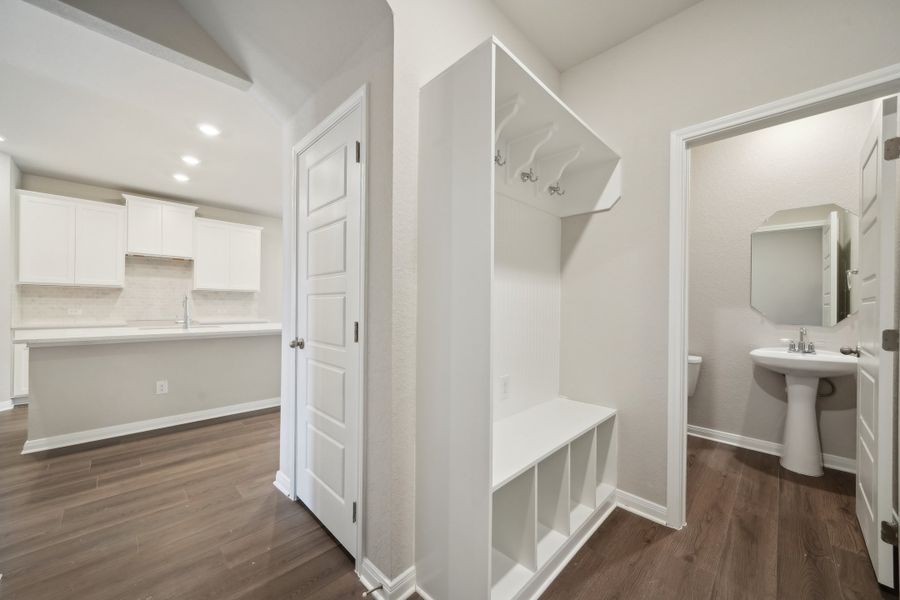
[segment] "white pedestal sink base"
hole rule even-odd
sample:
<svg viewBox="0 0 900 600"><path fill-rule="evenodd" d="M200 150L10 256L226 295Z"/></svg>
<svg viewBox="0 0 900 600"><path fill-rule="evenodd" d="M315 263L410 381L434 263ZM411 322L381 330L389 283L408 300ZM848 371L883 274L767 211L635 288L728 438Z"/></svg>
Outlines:
<svg viewBox="0 0 900 600"><path fill-rule="evenodd" d="M786 375L788 403L782 456L780 462L784 468L808 476L823 476L823 463L816 414L816 400L818 385L818 377Z"/></svg>

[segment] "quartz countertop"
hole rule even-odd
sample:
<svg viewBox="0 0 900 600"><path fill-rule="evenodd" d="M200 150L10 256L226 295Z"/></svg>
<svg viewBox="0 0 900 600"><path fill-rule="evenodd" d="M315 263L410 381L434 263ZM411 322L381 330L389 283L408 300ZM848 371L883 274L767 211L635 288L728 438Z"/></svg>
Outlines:
<svg viewBox="0 0 900 600"><path fill-rule="evenodd" d="M26 343L30 347L49 347L120 343L173 341L189 339L199 339L279 335L282 330L281 323L265 322L245 322L243 323L198 323L186 329L178 325L170 324L137 325L104 327L84 327L29 329L19 329L15 331L14 343Z"/></svg>

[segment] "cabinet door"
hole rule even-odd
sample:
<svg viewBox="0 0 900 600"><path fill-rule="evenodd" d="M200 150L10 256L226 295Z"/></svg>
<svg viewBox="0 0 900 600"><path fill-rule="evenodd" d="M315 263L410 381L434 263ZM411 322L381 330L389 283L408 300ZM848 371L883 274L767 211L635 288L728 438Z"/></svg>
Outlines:
<svg viewBox="0 0 900 600"><path fill-rule="evenodd" d="M125 247L126 230L125 208L119 206L90 203L76 206L75 223L75 285L118 287L124 286Z"/></svg>
<svg viewBox="0 0 900 600"><path fill-rule="evenodd" d="M230 227L215 222L196 219L195 224L194 289L221 290L229 290L229 265Z"/></svg>
<svg viewBox="0 0 900 600"><path fill-rule="evenodd" d="M25 344L13 344L13 351L14 366L13 371L13 384L12 397L23 397L28 395L29 391L28 387L29 383L28 379L29 375L28 367L29 355L29 347Z"/></svg>
<svg viewBox="0 0 900 600"><path fill-rule="evenodd" d="M21 195L19 205L19 266L18 283L70 285L74 284L75 220L75 204L61 200Z"/></svg>
<svg viewBox="0 0 900 600"><path fill-rule="evenodd" d="M159 255L163 254L162 249L162 204L155 202L136 200L129 198L127 202L127 250L128 254Z"/></svg>
<svg viewBox="0 0 900 600"><path fill-rule="evenodd" d="M184 208L167 204L162 206L162 255L181 258L193 258L194 241L193 236L194 228L193 224L195 210L192 206Z"/></svg>
<svg viewBox="0 0 900 600"><path fill-rule="evenodd" d="M230 289L244 291L259 291L260 285L261 249L261 230L235 227L230 231L230 274L229 279Z"/></svg>

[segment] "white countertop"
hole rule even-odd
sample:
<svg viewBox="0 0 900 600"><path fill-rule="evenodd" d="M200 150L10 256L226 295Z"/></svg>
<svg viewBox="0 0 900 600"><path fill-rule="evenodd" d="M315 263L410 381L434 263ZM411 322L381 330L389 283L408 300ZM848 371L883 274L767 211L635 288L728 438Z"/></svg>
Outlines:
<svg viewBox="0 0 900 600"><path fill-rule="evenodd" d="M47 347L137 342L178 341L176 340L261 336L281 334L281 323L261 322L247 323L200 324L187 329L174 325L154 325L140 326L22 329L15 331L14 343L25 343L30 347Z"/></svg>

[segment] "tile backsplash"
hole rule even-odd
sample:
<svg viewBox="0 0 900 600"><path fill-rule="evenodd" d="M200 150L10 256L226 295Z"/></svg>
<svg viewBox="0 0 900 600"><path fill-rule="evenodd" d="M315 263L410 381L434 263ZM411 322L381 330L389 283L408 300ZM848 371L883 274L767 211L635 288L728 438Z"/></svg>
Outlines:
<svg viewBox="0 0 900 600"><path fill-rule="evenodd" d="M80 325L151 320L173 320L182 316L182 297L187 294L191 297L193 318L200 320L251 320L259 318L258 294L250 292L225 292L193 291L193 263L189 261L128 256L125 265L125 285L123 289L77 287L18 285L13 313L15 326L39 325L47 323L76 326Z"/></svg>

